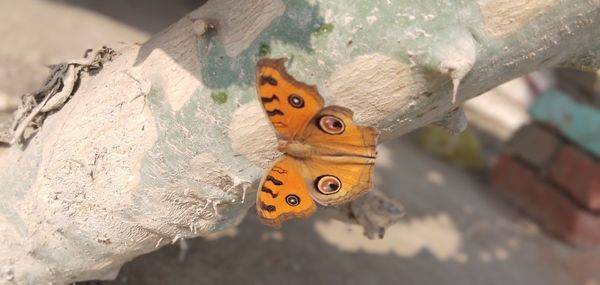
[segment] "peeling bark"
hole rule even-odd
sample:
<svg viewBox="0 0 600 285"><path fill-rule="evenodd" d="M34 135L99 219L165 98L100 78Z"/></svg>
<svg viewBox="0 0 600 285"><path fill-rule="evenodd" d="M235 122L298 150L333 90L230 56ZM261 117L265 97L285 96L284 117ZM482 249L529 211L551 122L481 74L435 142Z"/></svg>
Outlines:
<svg viewBox="0 0 600 285"><path fill-rule="evenodd" d="M302 81L317 85L327 102L351 108L358 123L376 126L382 131L382 138L388 139L441 120L452 130L458 131L465 126L461 111L448 115L465 101L510 79L538 69L572 64L581 68L598 68L600 5L599 0L533 1L476 0L464 1L303 1L214 0L209 2L142 45L125 48L96 75L83 77L79 88L63 108L47 117L41 129L25 144L0 150L0 282L21 284L60 283L113 277L122 264L137 256L181 239L200 236L236 226L254 203L256 182L270 163L277 157L275 136L258 104L253 83L255 62L260 55L290 58L289 72ZM373 226L389 224L376 215L357 214Z"/></svg>

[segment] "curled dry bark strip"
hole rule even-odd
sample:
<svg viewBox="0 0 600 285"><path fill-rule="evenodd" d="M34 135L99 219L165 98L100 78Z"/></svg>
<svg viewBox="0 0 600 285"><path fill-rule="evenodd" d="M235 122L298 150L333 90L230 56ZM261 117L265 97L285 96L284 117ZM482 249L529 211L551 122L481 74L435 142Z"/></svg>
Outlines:
<svg viewBox="0 0 600 285"><path fill-rule="evenodd" d="M394 200L378 189L375 188L370 192L356 199L350 203L344 205L332 207L327 207L323 208L324 212L332 217L342 221L357 224L363 227L363 234L370 239L385 237L385 229L400 221L405 214L404 208L399 201Z"/></svg>
<svg viewBox="0 0 600 285"><path fill-rule="evenodd" d="M23 95L21 103L18 109L14 112L11 127L6 126L2 128L6 131L0 133L0 143L12 145L16 143L21 144L26 139L25 132L29 127L33 132L37 129L41 127L45 118L48 114L61 108L68 100L79 83L82 72L93 72L101 68L105 62L110 61L114 54L113 50L103 46L101 49L95 51L91 50L86 51L84 58L67 63L63 63L52 66L50 73L44 84L40 89L33 93ZM32 133L27 134L31 137Z"/></svg>

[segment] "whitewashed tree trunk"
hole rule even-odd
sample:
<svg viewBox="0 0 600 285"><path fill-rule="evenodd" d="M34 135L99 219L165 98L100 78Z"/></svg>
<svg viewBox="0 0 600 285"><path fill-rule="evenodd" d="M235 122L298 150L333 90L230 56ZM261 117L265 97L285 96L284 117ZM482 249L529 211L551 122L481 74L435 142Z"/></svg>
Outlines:
<svg viewBox="0 0 600 285"><path fill-rule="evenodd" d="M137 256L179 239L199 236L236 226L254 204L255 182L277 155L275 136L256 99L254 83L254 67L259 54L289 58L289 71L300 80L317 85L329 104L338 104L354 110L356 122L379 127L385 140L445 118L441 124L457 131L464 127L464 117L457 108L465 101L508 80L538 69L562 65L588 69L600 68L600 0L452 0L427 1L401 0L374 1L318 0L308 1L286 0L212 0L142 45L125 48L96 75L82 78L81 85L64 107L47 118L39 132L26 144L0 149L0 283L9 284L63 283L89 279L108 278L126 262ZM458 96L453 104L453 90Z"/></svg>

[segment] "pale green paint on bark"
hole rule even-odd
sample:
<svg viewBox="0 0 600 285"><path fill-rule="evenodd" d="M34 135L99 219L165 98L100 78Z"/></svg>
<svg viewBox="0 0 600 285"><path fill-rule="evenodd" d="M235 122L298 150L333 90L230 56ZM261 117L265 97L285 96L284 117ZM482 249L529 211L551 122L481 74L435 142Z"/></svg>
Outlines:
<svg viewBox="0 0 600 285"><path fill-rule="evenodd" d="M153 191L163 191L168 188L172 191L187 191L192 195L200 197L211 197L212 201L199 199L197 204L216 202L220 204L233 203L241 203L244 193L240 192L239 186L240 181L253 181L262 173L262 169L251 165L247 159L236 154L231 148L231 142L226 133L214 125L228 125L231 118L229 114L239 105L255 98L254 88L239 89L235 86L231 86L220 92L227 94L237 94L224 102L215 102L212 97L210 89L200 90L189 99L179 111L173 113L160 91L154 90L148 95L148 104L158 123L156 127L159 133L158 139L142 163L141 176L142 189ZM207 165L225 165L238 175L239 181L215 170L214 180L210 181L195 179L199 176L206 177L208 173L193 173L191 164L194 159L207 154L219 161L206 161ZM252 204L247 195L244 206L232 207L226 207L218 213L218 217L189 217L210 220L216 230L230 226L234 221L226 217L241 216L238 212L247 210ZM138 208L146 208L155 206L156 202L151 199L156 196L146 193L137 193L135 199Z"/></svg>
<svg viewBox="0 0 600 285"><path fill-rule="evenodd" d="M210 90L204 89L193 96L179 111L174 113L168 108L169 104L163 98L158 91L151 92L148 99L150 107L155 115L158 124L157 128L161 134L153 149L149 153L145 166L151 168L145 168L142 172L150 174L147 178L154 177L147 185L160 185L157 180L166 180L170 178L164 176L164 172L174 175L187 175L189 171L188 165L190 159L205 152L210 152L234 169L240 166L247 167L247 161L239 156L235 156L226 133L210 124L217 123L225 125L229 124L230 118L229 113L222 110L233 110L239 104L248 100L249 90L240 90L233 87L222 92L230 94L238 94L239 98L228 100L221 104L212 101ZM240 169L241 176L246 176L244 172ZM160 154L154 158L153 154ZM250 95L254 98L254 94Z"/></svg>
<svg viewBox="0 0 600 285"><path fill-rule="evenodd" d="M254 67L261 50L261 46L269 45L275 42L282 42L288 45L293 46L305 52L310 52L311 48L310 40L312 31L324 22L318 15L318 7L309 5L304 1L288 1L286 11L284 15L274 20L269 27L262 32L246 50L234 58L227 56L221 43L213 39L215 34L209 34L201 38L199 42L199 56L202 67L200 78L205 86L215 89L225 89L231 85L250 86L254 85ZM217 29L212 33L218 33Z"/></svg>
<svg viewBox="0 0 600 285"><path fill-rule="evenodd" d="M509 53L502 53L508 42L520 46L536 45L540 43L523 43L523 32L512 35L507 38L489 38L477 1L370 1L323 1L313 5L303 1L288 0L284 15L272 21L269 27L262 31L249 47L234 58L227 56L222 45L214 36L218 28L199 39L198 53L201 70L198 76L206 88L194 94L182 109L173 115L170 110L160 110L169 105L160 100L158 94L150 96L151 107L157 114L157 121L162 122L159 131L164 132L152 153L157 154L169 154L169 157L153 157L150 164L156 164L155 170L147 169L150 177L160 177L158 170L173 174L184 173L191 157L198 155L204 149L208 150L225 164L241 171L241 178L253 180L261 174L257 168L248 166L248 161L241 157L232 156L229 138L220 129L208 127L215 122L225 125L229 124L231 114L237 106L255 100L254 77L255 62L262 55L288 58L288 70L301 81L318 85L320 92L327 98L328 92L324 82L338 66L346 64L359 56L376 53L386 55L408 64L412 64L439 77L447 76L440 73L440 66L449 47L456 45L457 39L468 38L476 42L476 53L482 53L481 60L465 80L469 81L478 80L495 61ZM418 104L410 109L421 114L425 111L420 106L432 106L448 93L438 92L433 96L415 96ZM412 114L410 110L406 110L377 123L382 128L391 125ZM532 26L543 25L557 14L530 21ZM452 83L447 80L436 89L441 90L452 90ZM227 95L227 101L215 98L216 91ZM212 187L197 182L191 181L199 187ZM507 71L507 79L515 76ZM519 52L510 49L511 55ZM158 185L152 181L146 185Z"/></svg>
<svg viewBox="0 0 600 285"><path fill-rule="evenodd" d="M25 196L31 189L35 182L38 175L39 167L39 163L35 165L14 164L3 167L0 173L0 181L2 181L2 186L0 186L0 214L12 222L12 224L24 237L27 233L27 227L21 217L21 214L16 211ZM42 150L38 145L28 145L29 149L21 159L24 161L38 161ZM12 152L20 152L20 150L12 149L6 149L4 155L20 155ZM18 176L18 180L13 178Z"/></svg>

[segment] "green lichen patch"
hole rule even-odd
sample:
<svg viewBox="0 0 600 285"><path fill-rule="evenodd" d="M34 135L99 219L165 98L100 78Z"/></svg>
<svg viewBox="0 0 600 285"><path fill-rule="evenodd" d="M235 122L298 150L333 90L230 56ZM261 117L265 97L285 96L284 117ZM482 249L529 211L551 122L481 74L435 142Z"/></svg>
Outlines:
<svg viewBox="0 0 600 285"><path fill-rule="evenodd" d="M219 105L222 105L226 103L228 98L228 97L227 93L220 91L216 92L216 91L211 93L211 97L213 101Z"/></svg>
<svg viewBox="0 0 600 285"><path fill-rule="evenodd" d="M259 51L258 53L259 57L263 57L269 55L271 52L271 48L269 44L262 42L259 47Z"/></svg>
<svg viewBox="0 0 600 285"><path fill-rule="evenodd" d="M323 23L317 27L313 32L313 35L317 37L319 37L328 34L332 32L334 28L334 25L330 23Z"/></svg>

